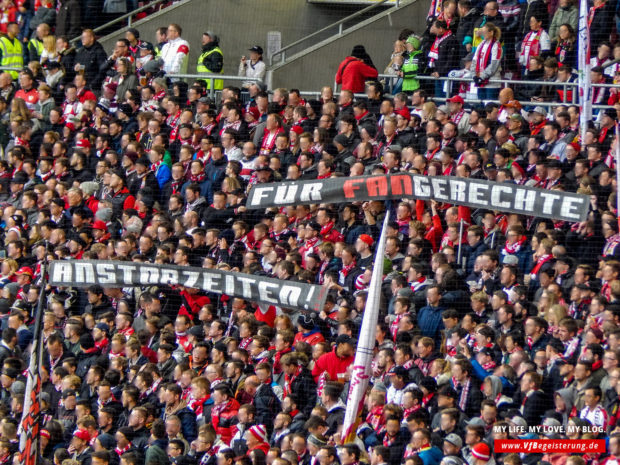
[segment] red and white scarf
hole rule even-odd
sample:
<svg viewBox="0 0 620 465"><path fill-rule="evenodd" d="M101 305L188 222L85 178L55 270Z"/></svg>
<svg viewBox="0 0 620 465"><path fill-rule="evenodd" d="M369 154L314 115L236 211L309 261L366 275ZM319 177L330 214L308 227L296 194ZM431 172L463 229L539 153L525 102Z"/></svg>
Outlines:
<svg viewBox="0 0 620 465"><path fill-rule="evenodd" d="M439 48L442 42L444 41L452 35L452 31L448 30L444 35L440 37L436 37L434 41L428 54L429 59L429 67L433 68L435 67L434 63L439 57Z"/></svg>
<svg viewBox="0 0 620 465"><path fill-rule="evenodd" d="M527 240L526 236L522 236L513 244L509 244L507 240L504 249L505 253L510 255L518 253L521 248L526 241Z"/></svg>
<svg viewBox="0 0 620 465"><path fill-rule="evenodd" d="M492 60L500 60L502 55L502 48L500 43L497 40L493 39L491 41L485 40L477 47L475 60L476 62L475 72L476 76L480 76L489 65Z"/></svg>

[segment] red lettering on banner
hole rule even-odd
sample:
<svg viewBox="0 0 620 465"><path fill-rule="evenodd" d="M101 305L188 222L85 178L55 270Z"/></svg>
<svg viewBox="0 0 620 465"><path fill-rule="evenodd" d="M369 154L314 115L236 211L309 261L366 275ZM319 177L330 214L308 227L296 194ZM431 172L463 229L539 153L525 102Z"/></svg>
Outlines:
<svg viewBox="0 0 620 465"><path fill-rule="evenodd" d="M390 179L392 195L402 196L403 195L413 195L412 181L411 177L406 175L393 175Z"/></svg>
<svg viewBox="0 0 620 465"><path fill-rule="evenodd" d="M388 196L388 186L387 177L383 176L379 176L377 177L372 177L367 180L367 188L369 196L373 197L384 196Z"/></svg>
<svg viewBox="0 0 620 465"><path fill-rule="evenodd" d="M355 196L355 191L360 189L358 185L358 184L363 183L363 179L349 179L351 180L346 180L343 186L343 190L345 198L354 198Z"/></svg>
<svg viewBox="0 0 620 465"><path fill-rule="evenodd" d="M522 440L494 440L494 452L499 453L564 453L568 454L575 453L604 453L606 450L605 440L554 440L546 439L542 440L532 439L533 440L524 439Z"/></svg>

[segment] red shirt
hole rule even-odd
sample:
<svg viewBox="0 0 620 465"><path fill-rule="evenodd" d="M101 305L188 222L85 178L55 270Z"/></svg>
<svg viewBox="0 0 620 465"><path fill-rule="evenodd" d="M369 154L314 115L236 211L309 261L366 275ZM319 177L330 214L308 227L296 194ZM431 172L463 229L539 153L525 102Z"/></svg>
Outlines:
<svg viewBox="0 0 620 465"><path fill-rule="evenodd" d="M39 95L37 89L33 88L28 91L26 91L23 89L18 90L15 95L15 98L20 98L25 101L26 105L29 109L33 109L36 104L39 100Z"/></svg>
<svg viewBox="0 0 620 465"><path fill-rule="evenodd" d="M317 360L312 372L313 378L317 381L324 371L329 375L330 380L335 381L339 381L338 375L346 373L347 369L354 361L354 356L343 358L338 357L336 354L336 348L333 351L323 355Z"/></svg>

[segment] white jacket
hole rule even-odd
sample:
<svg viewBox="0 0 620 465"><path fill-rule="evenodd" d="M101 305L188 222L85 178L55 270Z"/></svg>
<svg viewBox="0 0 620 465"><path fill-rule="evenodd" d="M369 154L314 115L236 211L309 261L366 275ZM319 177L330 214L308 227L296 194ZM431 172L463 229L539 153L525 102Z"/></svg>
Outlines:
<svg viewBox="0 0 620 465"><path fill-rule="evenodd" d="M253 65L249 59L245 63L241 62L239 66L238 76L250 78L255 78L263 81L264 79L266 68L265 62L262 59ZM242 85L245 88L249 87L252 83L251 81L244 81Z"/></svg>
<svg viewBox="0 0 620 465"><path fill-rule="evenodd" d="M162 48L161 57L164 62L164 71L169 74L187 73L189 50L189 43L180 37L166 43Z"/></svg>

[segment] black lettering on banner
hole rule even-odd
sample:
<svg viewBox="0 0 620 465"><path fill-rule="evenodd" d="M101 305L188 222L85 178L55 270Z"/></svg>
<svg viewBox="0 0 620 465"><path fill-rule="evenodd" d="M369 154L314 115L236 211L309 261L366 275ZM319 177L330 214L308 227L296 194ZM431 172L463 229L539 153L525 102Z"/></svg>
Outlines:
<svg viewBox="0 0 620 465"><path fill-rule="evenodd" d="M76 260L51 261L50 272L50 284L56 286L85 287L96 284L106 287L120 287L166 285L179 285L219 294L226 294L232 297L237 297L264 304L303 310L322 311L328 289L321 286L292 281L284 281L273 278L226 271L170 265L131 263L116 261Z"/></svg>
<svg viewBox="0 0 620 465"><path fill-rule="evenodd" d="M260 209L302 204L331 203L337 204L345 202L394 199L408 199L435 200L451 204L480 208L573 222L585 221L589 210L589 196L569 192L553 191L513 184L449 176L445 177L430 177L407 173L398 174L379 175L277 183L259 184L252 187L245 206L249 209Z"/></svg>

